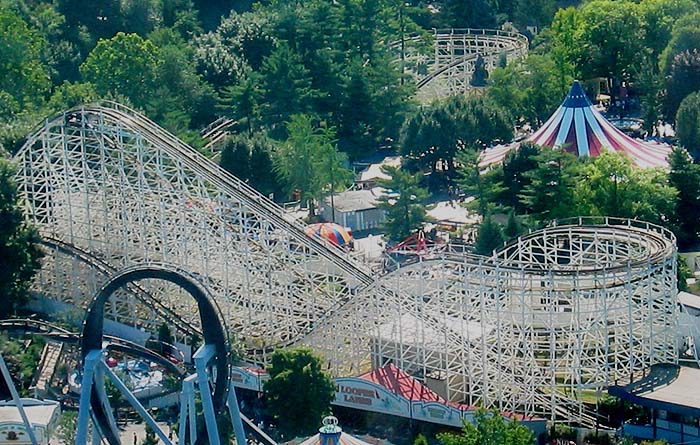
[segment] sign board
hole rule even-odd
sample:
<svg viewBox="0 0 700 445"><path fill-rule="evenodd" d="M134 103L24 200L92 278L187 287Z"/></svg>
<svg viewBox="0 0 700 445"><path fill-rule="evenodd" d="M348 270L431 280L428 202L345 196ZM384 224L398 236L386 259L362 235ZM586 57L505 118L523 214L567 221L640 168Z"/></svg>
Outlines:
<svg viewBox="0 0 700 445"><path fill-rule="evenodd" d="M463 427L463 420L473 421L473 411L463 411L453 407L436 402L416 401L412 401L411 406L412 419L452 426L459 428Z"/></svg>
<svg viewBox="0 0 700 445"><path fill-rule="evenodd" d="M335 378L336 393L335 399L331 404L352 408L410 418L410 406L409 401L402 397L394 394L384 387L375 383L366 380L355 378Z"/></svg>

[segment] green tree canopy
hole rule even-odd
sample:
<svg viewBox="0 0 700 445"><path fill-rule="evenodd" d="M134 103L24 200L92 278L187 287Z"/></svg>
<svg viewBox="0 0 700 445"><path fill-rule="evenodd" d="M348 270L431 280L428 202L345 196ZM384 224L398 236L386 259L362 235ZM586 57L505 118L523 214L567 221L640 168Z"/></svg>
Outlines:
<svg viewBox="0 0 700 445"><path fill-rule="evenodd" d="M700 240L700 226L697 221L700 214L700 164L693 164L691 158L686 150L676 147L669 157L670 170L669 175L669 182L678 192L675 208L678 242L682 249Z"/></svg>
<svg viewBox="0 0 700 445"><path fill-rule="evenodd" d="M675 116L683 99L691 93L700 91L700 49L693 49L680 52L673 57L667 79L666 88L666 97L665 110L668 117Z"/></svg>
<svg viewBox="0 0 700 445"><path fill-rule="evenodd" d="M498 411L494 410L488 411L481 409L475 414L475 424L465 422L462 434L444 433L438 434L438 440L441 445L533 445L536 443L532 433L527 427L519 423L515 420L506 421Z"/></svg>
<svg viewBox="0 0 700 445"><path fill-rule="evenodd" d="M504 237L507 239L517 238L523 231L522 223L520 221L518 217L512 209L508 214L508 218L503 230Z"/></svg>
<svg viewBox="0 0 700 445"><path fill-rule="evenodd" d="M629 76L639 62L639 55L643 49L643 24L638 5L630 1L594 0L583 5L580 10L583 26L579 42L582 47L580 63L580 69L585 78L606 77L619 81L624 80L629 80Z"/></svg>
<svg viewBox="0 0 700 445"><path fill-rule="evenodd" d="M234 12L222 20L216 30L200 36L195 41L196 50L195 59L206 79L218 87L237 83L248 69L259 70L262 65L263 59L273 51L275 39L271 34L272 28L271 19L275 16L263 10L253 12L248 12L241 14Z"/></svg>
<svg viewBox="0 0 700 445"><path fill-rule="evenodd" d="M322 371L322 361L307 348L275 350L270 359L270 364L267 368L270 378L264 385L264 391L267 398L267 409L277 423L283 433L290 437L313 434L319 426L323 416L329 412L330 404L335 395L335 388L330 377Z"/></svg>
<svg viewBox="0 0 700 445"><path fill-rule="evenodd" d="M494 250L502 246L504 241L504 235L501 227L490 215L486 215L478 230L474 248L475 253L482 255L491 255Z"/></svg>
<svg viewBox="0 0 700 445"><path fill-rule="evenodd" d="M424 223L427 219L425 209L421 202L427 197L427 192L418 185L422 174L412 174L405 170L391 166L384 166L381 170L392 178L380 181L380 185L388 190L388 194L379 198L379 207L386 211L386 220L384 225L388 238L393 241L400 241L422 228Z"/></svg>
<svg viewBox="0 0 700 445"><path fill-rule="evenodd" d="M700 156L700 92L690 94L684 98L680 105L676 114L676 132L680 145L686 149L696 157Z"/></svg>
<svg viewBox="0 0 700 445"><path fill-rule="evenodd" d="M458 152L464 150L480 150L497 141L506 141L512 139L512 127L507 112L489 100L482 97L472 96L466 97L459 95L453 96L444 101L437 101L430 105L417 111L402 127L400 143L402 154L407 158L409 165L422 169L429 169L434 172L440 163L449 175L455 172L454 160Z"/></svg>
<svg viewBox="0 0 700 445"><path fill-rule="evenodd" d="M662 72L667 73L669 72L673 58L678 54L685 51L700 50L700 12L697 12L683 16L674 23L673 30L668 44L662 53L660 62Z"/></svg>
<svg viewBox="0 0 700 445"><path fill-rule="evenodd" d="M157 84L156 76L160 58L159 50L152 42L145 40L137 34L127 34L120 32L108 40L100 40L80 67L80 71L85 81L91 83L100 95L119 94L126 96L137 106L144 106L148 101Z"/></svg>
<svg viewBox="0 0 700 445"><path fill-rule="evenodd" d="M220 166L250 185L264 195L268 195L272 193L279 193L282 189L275 171L272 161L276 148L279 144L262 133L258 133L251 135L238 135L228 137L221 151Z"/></svg>
<svg viewBox="0 0 700 445"><path fill-rule="evenodd" d="M179 135L185 130L193 127L200 128L208 124L216 118L215 112L216 94L214 90L196 71L195 67L191 62L194 50L177 37L171 36L169 40L165 38L159 44L155 53L156 58L153 84L153 89L149 94L145 108L150 117L160 122L171 131Z"/></svg>
<svg viewBox="0 0 700 445"><path fill-rule="evenodd" d="M677 191L669 185L666 173L659 169L643 169L635 168L627 156L618 152L606 152L586 163L579 172L580 178L576 183L574 213L589 215L612 216L627 218L635 218L658 224L667 225L673 221L675 200Z"/></svg>
<svg viewBox="0 0 700 445"><path fill-rule="evenodd" d="M41 105L44 96L50 87L49 76L46 68L42 63L41 56L45 43L41 35L17 15L9 10L3 9L0 12L0 119L8 121L21 111Z"/></svg>
<svg viewBox="0 0 700 445"><path fill-rule="evenodd" d="M520 201L527 213L531 214L540 221L549 221L570 216L576 213L574 206L574 192L580 167L578 159L570 153L562 150L547 148L542 148L539 154L534 157L538 166L525 174L529 183L524 187L519 197Z"/></svg>
<svg viewBox="0 0 700 445"><path fill-rule="evenodd" d="M0 297L4 303L0 307L0 318L6 318L22 309L28 298L27 292L31 283L31 279L40 266L40 260L43 255L39 245L39 236L35 229L28 225L24 219L20 204L20 198L13 179L15 170L6 159L0 158L0 222L0 280Z"/></svg>
<svg viewBox="0 0 700 445"><path fill-rule="evenodd" d="M484 216L490 211L490 205L502 191L501 183L494 177L498 175L498 170L494 169L484 172L479 166L479 152L475 151L463 151L457 154L457 163L459 167L457 183L465 192L475 197L478 210L480 215Z"/></svg>
<svg viewBox="0 0 700 445"><path fill-rule="evenodd" d="M487 90L487 95L503 109L508 110L513 121L523 118L534 127L541 125L555 111L570 88L573 78L570 68L561 69L551 55L543 55L531 54L523 61L509 64L504 68L497 68L492 72L489 82L490 86Z"/></svg>
<svg viewBox="0 0 700 445"><path fill-rule="evenodd" d="M291 115L308 113L313 110L313 104L318 92L312 88L311 73L304 65L300 56L287 43L280 43L276 49L263 61L262 72L264 84L263 100L264 108L263 115L269 126L273 128L290 120Z"/></svg>
<svg viewBox="0 0 700 445"><path fill-rule="evenodd" d="M73 83L66 81L55 89L48 103L48 108L53 112L58 112L82 104L88 103L97 100L98 96L93 85L89 83Z"/></svg>
<svg viewBox="0 0 700 445"><path fill-rule="evenodd" d="M238 122L238 126L245 128L250 136L260 127L261 113L261 104L263 93L259 74L254 71L250 70L235 84L224 87L221 93L219 101L219 109L228 117L234 119Z"/></svg>
<svg viewBox="0 0 700 445"><path fill-rule="evenodd" d="M528 142L522 142L518 149L508 153L499 169L495 169L496 173L493 180L501 182L502 191L498 195L497 200L500 204L513 208L518 214L525 213L525 207L520 200L520 196L524 189L531 184L533 175L528 173L532 170L538 167L537 156L541 151L541 147Z"/></svg>
<svg viewBox="0 0 700 445"><path fill-rule="evenodd" d="M668 44L672 36L673 26L678 19L697 10L698 5L696 1L692 0L643 0L639 4L643 21L644 39L644 46L649 53L652 59L658 60L661 54Z"/></svg>
<svg viewBox="0 0 700 445"><path fill-rule="evenodd" d="M335 189L346 183L351 178L351 174L343 165L343 154L338 152L335 146L335 138L334 129L318 125L311 116L302 114L292 116L286 127L289 136L285 142L279 145L272 159L275 170L283 181L287 184L290 191L297 190L301 193L302 199L308 203L311 217L314 217L315 201L330 191L331 187Z"/></svg>

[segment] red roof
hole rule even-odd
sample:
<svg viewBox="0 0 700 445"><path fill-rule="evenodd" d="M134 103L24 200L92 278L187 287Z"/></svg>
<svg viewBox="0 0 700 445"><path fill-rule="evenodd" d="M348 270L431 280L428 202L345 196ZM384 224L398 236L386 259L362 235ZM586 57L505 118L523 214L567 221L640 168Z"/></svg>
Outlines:
<svg viewBox="0 0 700 445"><path fill-rule="evenodd" d="M393 364L394 363L390 363L382 367L358 376L359 379L367 380L382 386L410 401L436 402L448 406L464 411L473 411L478 407L465 404L452 402L445 399ZM510 412L500 412L504 417L513 418L521 421L534 419L534 418Z"/></svg>
<svg viewBox="0 0 700 445"><path fill-rule="evenodd" d="M426 401L447 404L447 401L405 372L394 365L390 364L359 376L358 378L370 381L378 384L388 389L394 393L412 401Z"/></svg>

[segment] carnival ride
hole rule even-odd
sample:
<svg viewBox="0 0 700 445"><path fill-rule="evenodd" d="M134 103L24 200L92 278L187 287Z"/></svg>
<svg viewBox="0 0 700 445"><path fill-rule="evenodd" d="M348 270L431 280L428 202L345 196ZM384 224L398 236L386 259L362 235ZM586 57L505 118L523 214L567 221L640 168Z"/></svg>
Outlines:
<svg viewBox="0 0 700 445"><path fill-rule="evenodd" d="M306 344L324 356L328 370L337 376L357 375L390 362L420 379L441 387L446 399L530 415L539 415L593 425L582 400L618 379L627 379L653 363L677 361L676 251L674 234L654 225L636 221L596 218L571 221L530 233L486 257L445 250L379 277L333 244L306 236L303 226L287 220L282 209L140 114L114 102L74 108L48 119L32 133L14 159L20 167L15 179L25 202L28 217L48 244L47 255L32 289L41 301L86 309L105 282L129 267L165 264L164 270L179 271L211 296L229 330L247 345L250 360L264 363L271 348ZM153 332L165 318L183 338L204 329L193 299L169 280L145 275L113 287L113 298L104 299L106 317Z"/></svg>
<svg viewBox="0 0 700 445"><path fill-rule="evenodd" d="M428 103L433 100L455 94L464 94L473 88L470 82L477 65L477 59L481 56L487 70L491 70L503 62L524 58L528 52L528 37L514 31L465 28L467 29L445 29L433 30L428 39L417 34L391 44L394 51L398 54L404 69L416 79L418 100L423 103ZM426 46L430 49L425 51Z"/></svg>

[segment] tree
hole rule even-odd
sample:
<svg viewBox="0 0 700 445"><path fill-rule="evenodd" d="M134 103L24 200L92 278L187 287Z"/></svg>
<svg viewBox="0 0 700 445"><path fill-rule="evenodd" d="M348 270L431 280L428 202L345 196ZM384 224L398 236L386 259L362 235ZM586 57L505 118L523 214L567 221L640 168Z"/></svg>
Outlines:
<svg viewBox="0 0 700 445"><path fill-rule="evenodd" d="M249 136L229 136L226 141L221 153L220 166L250 185L261 193L267 195L280 192L282 188L274 168L271 156L278 144L264 134L258 133Z"/></svg>
<svg viewBox="0 0 700 445"><path fill-rule="evenodd" d="M496 176L497 170L491 170L483 173L479 165L479 152L473 151L462 151L457 156L457 162L459 166L457 183L465 192L473 195L476 199L476 204L480 215L485 216L489 210L489 205L502 190L499 182L493 178Z"/></svg>
<svg viewBox="0 0 700 445"><path fill-rule="evenodd" d="M196 72L195 67L191 62L193 55L193 51L177 34L168 37L165 31L158 37L155 32L153 38L160 37L164 40L157 45L155 69L153 82L155 87L149 92L145 108L149 116L179 136L182 131L193 127L198 128L208 124L216 118L214 111L217 97L213 88ZM172 113L178 113L183 116L179 120L173 119Z"/></svg>
<svg viewBox="0 0 700 445"><path fill-rule="evenodd" d="M636 75L637 80L635 84L635 88L640 98L641 112L641 116L644 122L644 129L651 135L662 113L664 82L663 76L658 72L658 64L654 58L647 57L642 62Z"/></svg>
<svg viewBox="0 0 700 445"><path fill-rule="evenodd" d="M384 225L388 238L394 241L400 241L419 230L427 219L425 210L421 203L427 196L427 192L419 186L421 173L413 175L407 171L393 166L383 166L381 170L392 178L380 181L380 185L388 190L388 194L383 195L378 199L380 208L384 209L386 213L386 219Z"/></svg>
<svg viewBox="0 0 700 445"><path fill-rule="evenodd" d="M265 119L272 128L289 121L291 116L297 114L309 113L313 109L312 105L318 92L312 88L312 79L310 71L304 66L303 59L285 43L280 43L276 49L263 61L262 74L264 89L262 103L266 104L263 113Z"/></svg>
<svg viewBox="0 0 700 445"><path fill-rule="evenodd" d="M550 221L560 218L572 216L577 212L574 207L574 188L577 182L577 173L579 168L578 159L570 153L563 150L543 148L539 154L534 157L537 163L537 167L525 173L529 183L519 196L520 201L526 212L531 214L540 221Z"/></svg>
<svg viewBox="0 0 700 445"><path fill-rule="evenodd" d="M674 57L679 54L685 51L700 50L700 12L694 12L686 15L678 19L673 26L673 30L668 44L660 56L660 66L661 70L664 74L668 74Z"/></svg>
<svg viewBox="0 0 700 445"><path fill-rule="evenodd" d="M541 147L529 142L522 142L517 150L514 150L507 154L500 168L500 171L496 170L499 175L494 175L494 180L501 182L502 191L495 199L503 205L513 208L518 213L525 213L525 208L519 197L524 190L531 182L532 174L527 173L538 167L537 156L541 152Z"/></svg>
<svg viewBox="0 0 700 445"><path fill-rule="evenodd" d="M677 286L679 291L688 291L688 284L687 280L690 278L694 278L694 274L688 265L686 259L679 255L676 257L677 275Z"/></svg>
<svg viewBox="0 0 700 445"><path fill-rule="evenodd" d="M666 84L666 112L669 117L675 116L682 100L690 94L700 90L700 49L694 49L681 52L673 57L670 68L670 72Z"/></svg>
<svg viewBox="0 0 700 445"><path fill-rule="evenodd" d="M174 340L170 328L167 323L163 323L159 326L158 333L158 338L160 351L161 355L166 356L172 354L172 347Z"/></svg>
<svg viewBox="0 0 700 445"><path fill-rule="evenodd" d="M323 127L315 123L313 117L302 114L292 116L286 127L289 136L285 142L280 144L273 157L273 163L275 170L287 185L289 191L298 190L301 194L302 200L308 203L311 218L315 216L315 201L320 199L324 194L345 184L352 175L343 165L343 155L336 150L335 143L335 134L333 128Z"/></svg>
<svg viewBox="0 0 700 445"><path fill-rule="evenodd" d="M66 17L67 26L76 29L85 28L92 42L94 45L94 39L101 38L108 38L114 35L122 26L122 19L120 11L120 0L98 0L87 3L80 0L58 0L59 11Z"/></svg>
<svg viewBox="0 0 700 445"><path fill-rule="evenodd" d="M446 100L435 102L428 107L419 110L402 126L400 144L402 154L408 158L408 162L421 169L429 169L434 173L439 163L448 175L454 173L454 160L458 152L464 150L480 150L496 141L510 140L512 136L512 127L507 112L488 99L474 96L452 96Z"/></svg>
<svg viewBox="0 0 700 445"><path fill-rule="evenodd" d="M276 15L263 10L241 14L233 12L221 21L216 30L203 35L196 38L194 43L196 48L195 59L206 79L218 88L238 83L250 70L259 70L265 57L269 56L274 47L274 39L270 32L276 28L270 19Z"/></svg>
<svg viewBox="0 0 700 445"><path fill-rule="evenodd" d="M482 255L491 255L492 252L503 245L504 239L503 232L500 225L492 219L490 215L486 215L478 230L474 248L475 253Z"/></svg>
<svg viewBox="0 0 700 445"><path fill-rule="evenodd" d="M556 2L553 0L515 0L515 5L513 14L513 18L516 23L526 26L534 26L542 28L550 24L556 10Z"/></svg>
<svg viewBox="0 0 700 445"><path fill-rule="evenodd" d="M0 297L4 301L0 308L0 318L7 318L23 308L28 299L27 293L33 276L40 267L40 260L43 254L39 246L40 239L36 230L25 221L21 207L19 194L13 179L16 170L5 160L0 157L0 222L0 280Z"/></svg>
<svg viewBox="0 0 700 445"><path fill-rule="evenodd" d="M696 92L688 95L681 103L676 114L676 132L680 145L696 157L700 156L700 92Z"/></svg>
<svg viewBox="0 0 700 445"><path fill-rule="evenodd" d="M556 13L549 29L544 30L542 34L542 38L552 57L559 73L565 73L577 78L581 78L581 72L580 61L583 55L583 49L580 41L585 25L582 15L579 10L573 7L559 9Z"/></svg>
<svg viewBox="0 0 700 445"><path fill-rule="evenodd" d="M41 36L16 14L4 8L0 11L0 121L10 122L16 115L28 108L38 107L43 102L43 96L48 90L50 85L48 73L40 59L45 43Z"/></svg>
<svg viewBox="0 0 700 445"><path fill-rule="evenodd" d="M640 169L633 166L631 160L624 154L617 152L606 152L586 163L579 169L575 187L572 209L574 213L589 215L614 216L625 218L639 219L662 225L672 225L675 218L674 213L677 191L669 185L667 174L660 169Z"/></svg>
<svg viewBox="0 0 700 445"><path fill-rule="evenodd" d="M236 136L229 136L226 140L224 145L221 151L221 155L219 165L226 170L243 181L249 180L253 173L250 168L250 147L248 143L248 139Z"/></svg>
<svg viewBox="0 0 700 445"><path fill-rule="evenodd" d="M439 442L443 445L533 445L536 443L532 432L525 426L519 423L515 420L506 421L500 413L496 410L487 411L480 408L475 415L475 424L465 422L462 434L444 433L440 433L437 437Z"/></svg>
<svg viewBox="0 0 700 445"><path fill-rule="evenodd" d="M512 239L518 237L522 233L523 229L522 225L519 219L515 214L514 210L511 210L508 215L508 219L504 228L503 233L506 239Z"/></svg>
<svg viewBox="0 0 700 445"><path fill-rule="evenodd" d="M444 0L441 8L444 17L443 22L446 26L456 28L470 27L481 28L490 28L495 27L496 23L495 13L497 12L497 2L486 0Z"/></svg>
<svg viewBox="0 0 700 445"><path fill-rule="evenodd" d="M323 415L329 412L330 404L335 395L335 388L332 380L322 369L322 361L309 348L293 348L274 351L270 359L270 364L267 369L271 378L265 382L264 387L269 414L274 418L283 433L291 437L311 434L317 429Z"/></svg>
<svg viewBox="0 0 700 445"><path fill-rule="evenodd" d="M498 68L493 71L490 81L491 86L487 91L488 96L503 109L509 110L511 117L514 122L522 118L531 123L532 126L538 126L546 120L557 108L561 102L561 98L567 93L573 79L570 68L562 71L550 54L543 55L532 54L523 61L512 63L503 68Z"/></svg>
<svg viewBox="0 0 700 445"><path fill-rule="evenodd" d="M651 59L658 61L661 54L671 39L673 26L678 19L695 11L697 7L697 3L692 0L645 0L639 3L640 11L643 20L644 42L644 46Z"/></svg>
<svg viewBox="0 0 700 445"><path fill-rule="evenodd" d="M413 445L429 445L429 443L426 437L422 434L419 434L414 438Z"/></svg>
<svg viewBox="0 0 700 445"><path fill-rule="evenodd" d="M142 38L136 34L127 34L120 32L109 40L100 40L97 45L90 53L80 67L83 80L92 84L100 95L105 95L109 93L121 94L129 98L136 106L144 106L157 85L156 80L156 74L160 58L159 49L151 42Z"/></svg>
<svg viewBox="0 0 700 445"><path fill-rule="evenodd" d="M88 103L97 100L98 96L93 85L89 83L77 83L65 82L55 89L48 103L48 107L54 112L59 112L78 105Z"/></svg>
<svg viewBox="0 0 700 445"><path fill-rule="evenodd" d="M219 101L219 109L223 111L226 116L243 123L249 135L252 135L257 129L260 119L260 112L262 93L259 74L253 71L249 71L237 84L228 86L223 89Z"/></svg>
<svg viewBox="0 0 700 445"><path fill-rule="evenodd" d="M636 70L639 62L639 54L643 52L643 31L642 22L638 5L630 1L594 0L583 5L580 10L583 26L579 42L583 50L580 54L579 69L585 78L604 77L612 79L614 86L623 80L629 80L630 73ZM613 94L615 89L610 89Z"/></svg>
<svg viewBox="0 0 700 445"><path fill-rule="evenodd" d="M675 212L678 242L682 249L700 240L700 225L698 225L698 215L700 215L700 164L693 164L687 151L676 147L669 156L670 171L669 176L669 183L679 192L675 204Z"/></svg>

